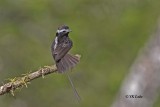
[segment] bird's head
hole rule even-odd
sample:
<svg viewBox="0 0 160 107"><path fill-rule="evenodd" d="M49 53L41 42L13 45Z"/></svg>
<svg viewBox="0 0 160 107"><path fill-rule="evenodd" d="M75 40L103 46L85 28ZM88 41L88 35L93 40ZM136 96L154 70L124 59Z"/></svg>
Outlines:
<svg viewBox="0 0 160 107"><path fill-rule="evenodd" d="M56 34L58 36L68 35L70 33L68 32L72 32L71 31L67 25L63 25L59 27L58 28Z"/></svg>

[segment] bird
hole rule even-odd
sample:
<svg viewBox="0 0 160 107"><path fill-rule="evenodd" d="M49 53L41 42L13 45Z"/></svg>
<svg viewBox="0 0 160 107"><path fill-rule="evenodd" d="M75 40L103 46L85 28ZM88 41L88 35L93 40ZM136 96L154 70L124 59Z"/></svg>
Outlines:
<svg viewBox="0 0 160 107"><path fill-rule="evenodd" d="M70 70L76 66L79 62L79 57L68 53L72 47L73 46L73 42L72 41L69 37L69 34L71 31L67 25L62 25L60 26L59 26L56 32L56 35L53 41L51 46L51 50L54 61L55 61L58 73L67 74L67 76L73 89L75 95L79 103L80 100L80 97L70 77L66 72Z"/></svg>
<svg viewBox="0 0 160 107"><path fill-rule="evenodd" d="M63 25L59 27L58 28L58 29L56 33L56 36L51 46L52 55L55 61L57 67L58 73L63 73L69 70L70 69L71 69L79 62L79 58L78 57L74 55L68 54L69 50L72 48L73 44L72 40L69 38L69 34L71 31L67 25Z"/></svg>

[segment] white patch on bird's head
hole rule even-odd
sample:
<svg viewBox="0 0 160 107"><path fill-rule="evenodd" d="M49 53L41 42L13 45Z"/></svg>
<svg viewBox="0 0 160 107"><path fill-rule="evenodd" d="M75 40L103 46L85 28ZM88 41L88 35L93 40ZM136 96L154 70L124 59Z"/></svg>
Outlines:
<svg viewBox="0 0 160 107"><path fill-rule="evenodd" d="M62 30L57 30L57 33L67 32L71 32L71 30L67 29L60 29Z"/></svg>

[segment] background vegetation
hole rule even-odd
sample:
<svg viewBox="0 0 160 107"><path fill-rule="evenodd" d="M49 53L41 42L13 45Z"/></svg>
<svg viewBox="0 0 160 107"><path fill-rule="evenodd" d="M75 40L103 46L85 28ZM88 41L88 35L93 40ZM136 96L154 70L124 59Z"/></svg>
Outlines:
<svg viewBox="0 0 160 107"><path fill-rule="evenodd" d="M82 98L82 104L78 105L77 104L71 88L66 76L58 74L51 74L43 79L41 78L34 81L29 86L29 88L25 88L16 92L15 98L8 94L0 97L0 107L73 107L77 106L90 107L107 107L111 105L120 87L122 81L128 72L130 67L137 55L139 50L144 46L150 35L154 32L157 25L157 20L160 13L160 0L0 0L0 81L1 83L5 82L5 79L21 75L32 70L33 71L44 65L50 65L54 64L50 51L50 47L55 35L56 30L59 25L65 24L69 25L73 32L69 34L75 44L71 52L83 55L80 63L70 74L79 93ZM158 100L153 107L160 107L159 99Z"/></svg>

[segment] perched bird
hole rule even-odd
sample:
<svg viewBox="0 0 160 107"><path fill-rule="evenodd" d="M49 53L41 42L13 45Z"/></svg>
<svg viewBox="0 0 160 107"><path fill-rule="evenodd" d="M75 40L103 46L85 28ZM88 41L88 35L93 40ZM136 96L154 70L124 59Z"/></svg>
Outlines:
<svg viewBox="0 0 160 107"><path fill-rule="evenodd" d="M68 53L68 52L72 47L73 44L71 40L68 35L71 31L68 26L64 25L63 25L59 27L56 33L56 36L53 42L51 47L52 53L52 55L56 63L57 69L58 69L58 73L63 73L68 70L72 68L79 62L79 58L76 56L69 54Z"/></svg>
<svg viewBox="0 0 160 107"><path fill-rule="evenodd" d="M70 38L69 39L69 34L71 31L67 25L63 25L59 27L56 33L56 36L51 46L52 55L55 61L57 67L58 73L63 73L67 74L67 76L70 82L73 89L75 95L78 101L80 101L80 97L75 87L74 86L72 81L70 77L66 72L67 71L73 68L79 61L79 60L78 56L72 55L68 53L71 48L72 48L73 44Z"/></svg>

